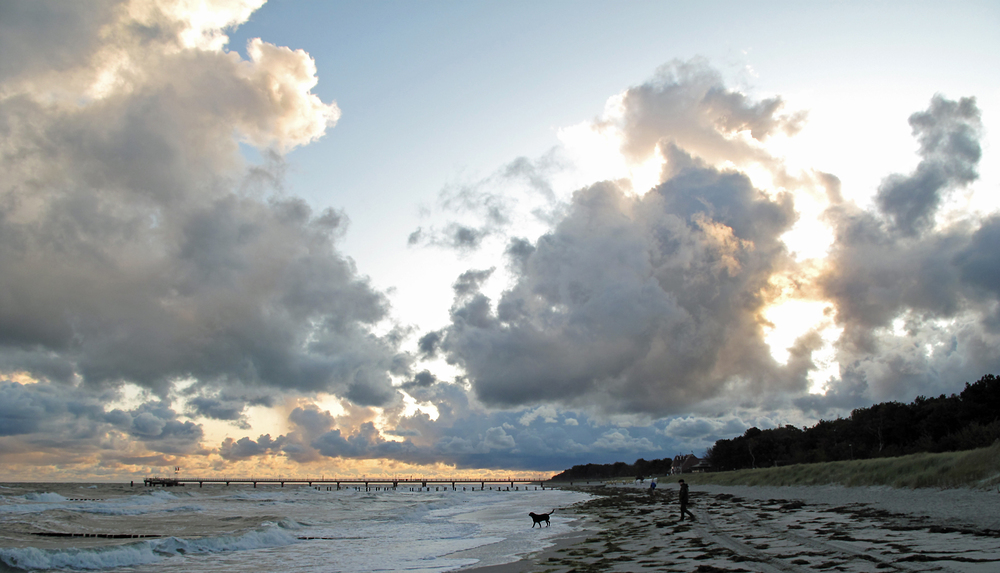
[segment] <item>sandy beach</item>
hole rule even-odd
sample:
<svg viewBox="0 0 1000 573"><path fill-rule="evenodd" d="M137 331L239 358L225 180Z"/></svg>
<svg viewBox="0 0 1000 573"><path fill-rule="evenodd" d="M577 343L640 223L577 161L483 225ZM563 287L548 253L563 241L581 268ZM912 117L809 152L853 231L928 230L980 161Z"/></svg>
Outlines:
<svg viewBox="0 0 1000 573"><path fill-rule="evenodd" d="M563 510L583 522L585 530L519 562L489 567L466 569L465 573L586 572L808 572L815 571L870 572L882 571L988 573L1000 572L1000 492L968 490L901 490L889 488L691 486L691 509L698 519L678 521L676 483L661 483L651 496L647 487L633 484L579 489L595 494L594 500Z"/></svg>

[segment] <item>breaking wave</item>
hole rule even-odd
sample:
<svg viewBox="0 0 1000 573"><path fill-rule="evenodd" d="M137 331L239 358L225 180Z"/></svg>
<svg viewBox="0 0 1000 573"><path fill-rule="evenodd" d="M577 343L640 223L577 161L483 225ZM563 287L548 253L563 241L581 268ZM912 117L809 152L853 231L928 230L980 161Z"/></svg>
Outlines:
<svg viewBox="0 0 1000 573"><path fill-rule="evenodd" d="M238 535L189 539L173 537L110 547L85 549L41 549L32 547L14 548L0 548L0 561L10 567L23 570L67 569L78 570L98 570L119 567L152 564L164 558L189 554L217 553L283 546L298 542L297 537L279 525L261 528Z"/></svg>

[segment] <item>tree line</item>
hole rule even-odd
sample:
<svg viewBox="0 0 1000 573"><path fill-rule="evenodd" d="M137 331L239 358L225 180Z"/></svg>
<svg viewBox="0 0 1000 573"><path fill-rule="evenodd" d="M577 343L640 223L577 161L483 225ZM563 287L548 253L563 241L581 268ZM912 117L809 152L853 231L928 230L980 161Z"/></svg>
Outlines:
<svg viewBox="0 0 1000 573"><path fill-rule="evenodd" d="M647 476L657 476L669 474L673 462L672 458L657 459L648 461L641 458L634 463L617 462L610 464L595 464L575 465L550 479L561 481L585 480L589 479L602 480L625 477L629 478Z"/></svg>
<svg viewBox="0 0 1000 573"><path fill-rule="evenodd" d="M1000 379L989 373L973 384L967 384L961 393L930 398L919 396L911 403L887 402L853 410L848 418L822 420L812 427L800 429L792 426L763 430L751 427L742 436L717 441L708 451L707 456L714 470L732 470L792 464L901 456L914 453L955 451L989 446L1000 437Z"/></svg>
<svg viewBox="0 0 1000 573"><path fill-rule="evenodd" d="M929 398L920 396L908 404L891 401L853 410L848 418L822 420L812 427L800 429L789 425L772 429L749 428L742 436L719 440L705 453L714 471L720 471L794 464L897 456L916 453L955 451L989 446L1000 437L1000 378L988 373L972 385L967 382L962 393ZM668 475L673 461L670 457L648 461L641 458L632 464L624 463L575 465L552 478L558 480L612 479L622 477Z"/></svg>

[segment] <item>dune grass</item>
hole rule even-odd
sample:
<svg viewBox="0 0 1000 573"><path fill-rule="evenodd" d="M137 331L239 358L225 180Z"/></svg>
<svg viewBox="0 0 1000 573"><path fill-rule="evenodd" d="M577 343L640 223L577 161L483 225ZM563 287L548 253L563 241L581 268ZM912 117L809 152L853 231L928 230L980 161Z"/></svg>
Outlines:
<svg viewBox="0 0 1000 573"><path fill-rule="evenodd" d="M890 458L793 465L781 467L698 474L684 474L684 479L691 484L769 486L800 486L837 484L850 487L865 486L888 486L898 488L955 488L1000 489L1000 440L988 448L935 454L926 453Z"/></svg>

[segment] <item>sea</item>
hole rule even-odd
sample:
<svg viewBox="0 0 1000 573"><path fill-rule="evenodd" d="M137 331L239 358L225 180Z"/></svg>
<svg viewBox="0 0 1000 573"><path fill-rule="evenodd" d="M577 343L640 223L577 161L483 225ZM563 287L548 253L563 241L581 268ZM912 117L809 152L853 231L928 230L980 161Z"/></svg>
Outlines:
<svg viewBox="0 0 1000 573"><path fill-rule="evenodd" d="M590 498L583 492L546 488L474 489L467 485L387 489L294 485L237 485L211 484L176 487L146 487L140 484L0 483L0 572L25 571L208 572L268 572L290 570L305 572L372 572L376 571L441 572L508 563L553 544L557 537L575 533L583 525L565 508ZM542 513L554 509L550 527L533 527L528 512Z"/></svg>

